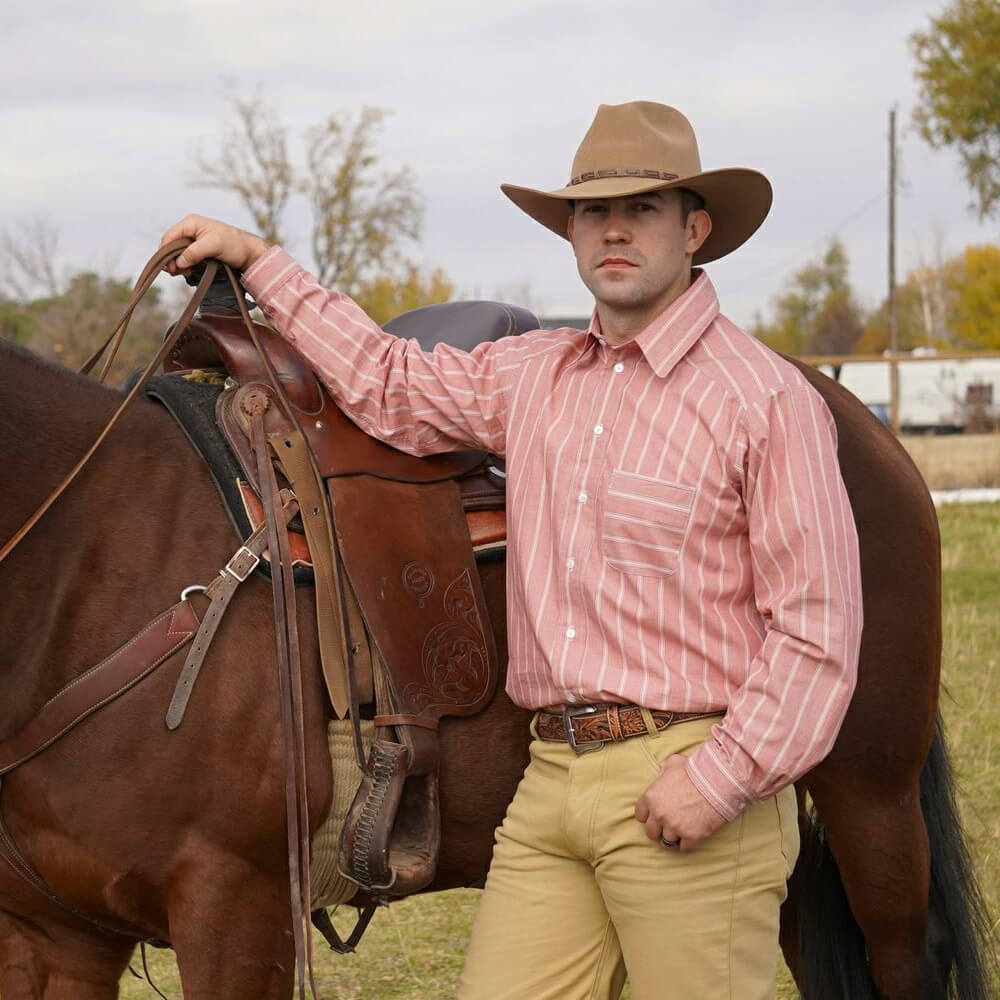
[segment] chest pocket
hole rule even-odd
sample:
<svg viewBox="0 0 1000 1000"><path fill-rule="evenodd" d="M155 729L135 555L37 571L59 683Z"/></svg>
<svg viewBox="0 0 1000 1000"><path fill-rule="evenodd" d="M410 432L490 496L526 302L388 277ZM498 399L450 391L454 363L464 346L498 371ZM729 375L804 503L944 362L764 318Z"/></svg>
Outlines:
<svg viewBox="0 0 1000 1000"><path fill-rule="evenodd" d="M676 573L680 553L693 508L695 489L617 469L612 472L605 496L602 523L602 540L606 564L619 571L634 576L659 577Z"/></svg>

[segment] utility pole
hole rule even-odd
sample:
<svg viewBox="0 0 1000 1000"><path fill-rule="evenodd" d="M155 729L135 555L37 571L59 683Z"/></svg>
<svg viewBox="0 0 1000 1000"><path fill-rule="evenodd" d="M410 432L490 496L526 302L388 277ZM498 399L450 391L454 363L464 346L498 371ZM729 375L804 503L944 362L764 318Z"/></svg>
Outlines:
<svg viewBox="0 0 1000 1000"><path fill-rule="evenodd" d="M893 433L898 436L900 431L899 396L899 374L897 358L898 348L898 338L896 309L895 214L896 190L896 110L894 106L889 113L889 157L888 242L888 295L887 299L890 363L890 422Z"/></svg>

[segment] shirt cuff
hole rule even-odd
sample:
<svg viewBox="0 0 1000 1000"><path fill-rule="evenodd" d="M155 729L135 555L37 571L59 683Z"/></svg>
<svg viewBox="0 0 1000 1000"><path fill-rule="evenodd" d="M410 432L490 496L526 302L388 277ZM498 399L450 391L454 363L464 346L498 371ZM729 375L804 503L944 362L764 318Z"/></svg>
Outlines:
<svg viewBox="0 0 1000 1000"><path fill-rule="evenodd" d="M243 285L257 304L266 309L267 300L272 296L292 277L302 272L300 265L280 246L274 245L243 273L241 279Z"/></svg>
<svg viewBox="0 0 1000 1000"><path fill-rule="evenodd" d="M728 821L736 819L752 798L748 792L736 779L721 759L714 743L708 742L699 747L686 761L686 771L692 782L713 808Z"/></svg>

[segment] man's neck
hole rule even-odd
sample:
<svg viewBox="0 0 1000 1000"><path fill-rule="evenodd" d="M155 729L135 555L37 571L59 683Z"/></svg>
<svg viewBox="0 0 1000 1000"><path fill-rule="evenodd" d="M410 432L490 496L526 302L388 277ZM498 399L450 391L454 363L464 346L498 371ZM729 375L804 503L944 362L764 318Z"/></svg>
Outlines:
<svg viewBox="0 0 1000 1000"><path fill-rule="evenodd" d="M598 302L596 307L602 335L607 342L614 346L621 346L633 340L689 288L692 282L690 268L676 284L667 289L664 294L652 303L635 308L629 308L607 303Z"/></svg>

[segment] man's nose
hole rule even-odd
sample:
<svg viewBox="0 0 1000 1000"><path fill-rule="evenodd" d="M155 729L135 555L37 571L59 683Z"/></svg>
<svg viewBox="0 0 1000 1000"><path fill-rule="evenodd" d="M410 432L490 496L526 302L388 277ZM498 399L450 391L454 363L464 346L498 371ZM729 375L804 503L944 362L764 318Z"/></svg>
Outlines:
<svg viewBox="0 0 1000 1000"><path fill-rule="evenodd" d="M619 211L611 211L606 220L604 239L606 243L616 243L629 242L631 238L631 232L629 227L627 218L623 212Z"/></svg>

